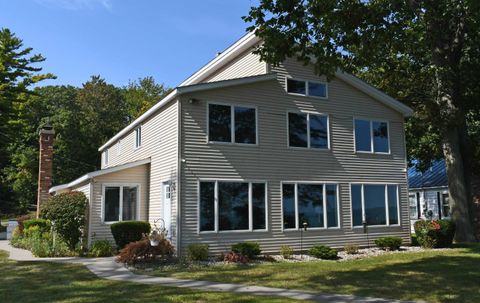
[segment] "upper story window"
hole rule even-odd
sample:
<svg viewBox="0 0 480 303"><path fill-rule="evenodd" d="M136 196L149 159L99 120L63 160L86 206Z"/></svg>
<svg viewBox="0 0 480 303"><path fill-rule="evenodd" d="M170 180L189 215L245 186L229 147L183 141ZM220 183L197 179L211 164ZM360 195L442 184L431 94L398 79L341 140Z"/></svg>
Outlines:
<svg viewBox="0 0 480 303"><path fill-rule="evenodd" d="M383 225L399 225L398 196L398 185L394 184L351 184L351 204L353 226L362 226L364 221L368 225L378 226Z"/></svg>
<svg viewBox="0 0 480 303"><path fill-rule="evenodd" d="M117 155L118 157L121 153L121 141L119 141L121 140L117 141Z"/></svg>
<svg viewBox="0 0 480 303"><path fill-rule="evenodd" d="M140 147L142 143L141 138L141 126L140 126L135 129L135 148L139 148Z"/></svg>
<svg viewBox="0 0 480 303"><path fill-rule="evenodd" d="M256 108L251 107L217 104L208 104L208 142L215 142L237 143L244 144L257 144L256 114Z"/></svg>
<svg viewBox="0 0 480 303"><path fill-rule="evenodd" d="M109 163L108 164L109 160L108 154L108 150L107 148L104 152L104 164L106 167Z"/></svg>
<svg viewBox="0 0 480 303"><path fill-rule="evenodd" d="M131 220L137 220L138 187L139 186L127 186L122 185L120 186L104 186L103 209L103 222L111 222Z"/></svg>
<svg viewBox="0 0 480 303"><path fill-rule="evenodd" d="M390 153L389 138L389 127L388 122L383 121L379 121L359 119L355 119L354 122L355 144L355 151L359 152L380 153Z"/></svg>
<svg viewBox="0 0 480 303"><path fill-rule="evenodd" d="M301 80L289 78L287 76L286 80L287 92L291 94L295 94L323 98L327 98L328 96L327 88L327 84L322 82L310 81Z"/></svg>
<svg viewBox="0 0 480 303"><path fill-rule="evenodd" d="M298 147L311 148L328 149L329 147L328 115L324 115L307 113L300 113L288 112L288 143L290 147Z"/></svg>

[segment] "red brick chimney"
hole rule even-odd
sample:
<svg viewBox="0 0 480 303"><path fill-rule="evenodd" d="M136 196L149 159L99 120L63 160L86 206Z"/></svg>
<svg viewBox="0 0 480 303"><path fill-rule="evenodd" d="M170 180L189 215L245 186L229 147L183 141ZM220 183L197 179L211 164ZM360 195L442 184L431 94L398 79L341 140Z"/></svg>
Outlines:
<svg viewBox="0 0 480 303"><path fill-rule="evenodd" d="M55 132L52 126L48 124L44 125L39 133L39 168L38 183L37 206L37 218L39 217L40 207L42 203L46 201L49 197L49 190L52 185L53 167L53 145Z"/></svg>

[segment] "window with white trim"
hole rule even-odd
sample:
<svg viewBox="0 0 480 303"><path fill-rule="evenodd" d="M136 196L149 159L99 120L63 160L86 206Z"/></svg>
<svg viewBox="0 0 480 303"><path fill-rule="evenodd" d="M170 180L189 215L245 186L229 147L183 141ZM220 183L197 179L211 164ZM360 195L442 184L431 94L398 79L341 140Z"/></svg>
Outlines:
<svg viewBox="0 0 480 303"><path fill-rule="evenodd" d="M317 97L322 98L327 98L328 95L327 90L327 84L323 82L311 81L300 80L287 77L286 82L287 92L292 94Z"/></svg>
<svg viewBox="0 0 480 303"><path fill-rule="evenodd" d="M364 221L370 226L393 225L399 225L398 185L390 184L351 184L351 191L352 219L353 226L362 226Z"/></svg>
<svg viewBox="0 0 480 303"><path fill-rule="evenodd" d="M121 153L121 142L119 139L117 142L117 155L118 157Z"/></svg>
<svg viewBox="0 0 480 303"><path fill-rule="evenodd" d="M305 221L307 224L308 228L324 228L339 227L339 218L338 214L339 208L337 194L337 184L319 183L282 183L282 199L283 219L284 229L295 229L302 228Z"/></svg>
<svg viewBox="0 0 480 303"><path fill-rule="evenodd" d="M409 194L409 209L410 219L415 220L419 219L418 218L418 212L417 201L417 197L416 193L411 193L413 194Z"/></svg>
<svg viewBox="0 0 480 303"><path fill-rule="evenodd" d="M327 115L304 113L288 112L288 141L289 147L299 147L310 148L329 149L329 132L328 128L329 120Z"/></svg>
<svg viewBox="0 0 480 303"><path fill-rule="evenodd" d="M141 135L141 126L140 126L135 129L135 148L137 148L141 147L142 142Z"/></svg>
<svg viewBox="0 0 480 303"><path fill-rule="evenodd" d="M138 187L138 186L122 186L105 186L104 189L104 207L103 205L104 214L103 218L104 222L113 222L131 220L137 220Z"/></svg>
<svg viewBox="0 0 480 303"><path fill-rule="evenodd" d="M208 141L213 142L240 143L243 144L256 144L257 140L256 117L256 109L251 107L217 104L210 103L208 106Z"/></svg>
<svg viewBox="0 0 480 303"><path fill-rule="evenodd" d="M109 162L108 164L109 160L108 150L107 148L104 152L104 165L107 166L108 166Z"/></svg>
<svg viewBox="0 0 480 303"><path fill-rule="evenodd" d="M389 128L388 122L384 121L380 121L359 119L355 119L354 122L355 147L355 151L359 152L380 153L390 153L389 138Z"/></svg>
<svg viewBox="0 0 480 303"><path fill-rule="evenodd" d="M199 185L199 232L212 231L243 231L266 230L266 183L250 182L212 181L201 181Z"/></svg>

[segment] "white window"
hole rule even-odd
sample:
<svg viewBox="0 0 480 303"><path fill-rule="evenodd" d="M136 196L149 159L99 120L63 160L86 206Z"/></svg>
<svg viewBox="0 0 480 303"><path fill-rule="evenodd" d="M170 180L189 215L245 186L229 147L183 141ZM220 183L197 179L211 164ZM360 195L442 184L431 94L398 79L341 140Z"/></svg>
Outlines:
<svg viewBox="0 0 480 303"><path fill-rule="evenodd" d="M131 220L137 220L137 215L139 195L138 185L105 185L103 189L103 222L113 222Z"/></svg>
<svg viewBox="0 0 480 303"><path fill-rule="evenodd" d="M139 148L140 147L142 143L141 138L141 126L140 126L135 129L135 148Z"/></svg>
<svg viewBox="0 0 480 303"><path fill-rule="evenodd" d="M245 144L257 144L256 109L252 107L227 105L221 104L214 104L210 103L208 106L208 142L215 142L236 143Z"/></svg>
<svg viewBox="0 0 480 303"><path fill-rule="evenodd" d="M121 153L121 141L119 141L121 140L117 141L117 155L118 157Z"/></svg>
<svg viewBox="0 0 480 303"><path fill-rule="evenodd" d="M267 230L266 191L266 184L254 182L212 181L201 181L199 184L199 232L238 231Z"/></svg>
<svg viewBox="0 0 480 303"><path fill-rule="evenodd" d="M442 196L442 216L445 217L450 217L450 211L449 194L447 193L443 193Z"/></svg>
<svg viewBox="0 0 480 303"><path fill-rule="evenodd" d="M339 207L337 193L337 184L313 183L282 183L282 205L283 223L284 229L297 229L302 228L306 222L308 228L332 228L339 227Z"/></svg>
<svg viewBox="0 0 480 303"><path fill-rule="evenodd" d="M309 81L294 79L287 77L286 82L287 92L291 94L309 96L321 98L328 98L327 84L323 82Z"/></svg>
<svg viewBox="0 0 480 303"><path fill-rule="evenodd" d="M107 166L108 166L109 162L108 164L109 160L108 154L108 150L107 148L104 152L104 165Z"/></svg>
<svg viewBox="0 0 480 303"><path fill-rule="evenodd" d="M388 122L384 121L379 121L359 119L355 119L354 122L355 151L359 152L376 153L390 153L389 136L389 126Z"/></svg>
<svg viewBox="0 0 480 303"><path fill-rule="evenodd" d="M364 221L369 226L399 225L399 216L398 185L392 184L351 184L351 200L352 218L353 226L362 226Z"/></svg>
<svg viewBox="0 0 480 303"><path fill-rule="evenodd" d="M412 193L414 194L409 194L409 207L410 219L416 220L419 219L418 214L418 210L417 197L416 193Z"/></svg>
<svg viewBox="0 0 480 303"><path fill-rule="evenodd" d="M287 114L288 122L288 143L289 147L301 147L308 148L329 149L329 119L327 115L314 114L308 113L302 113L290 112Z"/></svg>

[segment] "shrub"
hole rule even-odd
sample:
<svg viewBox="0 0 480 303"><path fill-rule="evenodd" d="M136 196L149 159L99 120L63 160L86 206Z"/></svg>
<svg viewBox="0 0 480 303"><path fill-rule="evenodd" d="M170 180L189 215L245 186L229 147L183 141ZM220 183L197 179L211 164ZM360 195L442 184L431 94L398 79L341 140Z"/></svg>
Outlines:
<svg viewBox="0 0 480 303"><path fill-rule="evenodd" d="M120 252L116 260L119 262L131 265L141 262L146 262L154 260L158 257L164 258L172 256L174 252L174 248L168 240L164 239L160 241L158 246L151 246L149 239L142 239L142 240L130 243L125 246Z"/></svg>
<svg viewBox="0 0 480 303"><path fill-rule="evenodd" d="M23 215L22 215L16 218L17 224L18 222L19 231L22 232L24 227L23 222L27 220L34 219L35 217L36 216L32 213L27 214Z"/></svg>
<svg viewBox="0 0 480 303"><path fill-rule="evenodd" d="M351 244L349 245L345 245L344 248L345 253L350 255L357 254L359 251L359 247L357 245Z"/></svg>
<svg viewBox="0 0 480 303"><path fill-rule="evenodd" d="M55 223L54 228L66 243L71 250L74 250L79 241L86 224L86 213L88 201L85 195L80 192L72 191L74 192L65 193L53 196L43 204L41 211L41 217L49 220Z"/></svg>
<svg viewBox="0 0 480 303"><path fill-rule="evenodd" d="M242 242L232 245L232 248L231 246L233 252L238 253L251 259L260 254L261 252L260 245L256 242Z"/></svg>
<svg viewBox="0 0 480 303"><path fill-rule="evenodd" d="M190 244L187 248L187 259L190 261L204 261L208 260L209 247L208 244Z"/></svg>
<svg viewBox="0 0 480 303"><path fill-rule="evenodd" d="M455 232L455 225L453 221L447 220L420 220L414 223L414 227L417 240L420 245L425 248L432 248L449 247L452 245Z"/></svg>
<svg viewBox="0 0 480 303"><path fill-rule="evenodd" d="M249 258L240 253L234 252L233 251L228 253L223 256L223 260L224 262L237 263L242 263L244 264L249 262Z"/></svg>
<svg viewBox="0 0 480 303"><path fill-rule="evenodd" d="M28 220L25 220L23 223L24 230L34 226L38 226L41 232L50 232L50 227L51 225L49 221L45 219L32 219Z"/></svg>
<svg viewBox="0 0 480 303"><path fill-rule="evenodd" d="M151 228L149 222L139 221L124 221L115 223L110 226L112 234L115 240L118 249L123 249L128 243L139 241L143 239L144 235L149 235Z"/></svg>
<svg viewBox="0 0 480 303"><path fill-rule="evenodd" d="M110 241L106 240L98 240L94 242L93 243L90 249L90 255L94 257L108 257L113 255L113 249L111 244Z"/></svg>
<svg viewBox="0 0 480 303"><path fill-rule="evenodd" d="M375 242L376 246L382 249L387 250L399 250L402 243L402 239L398 237L384 237L382 238L377 239L373 242Z"/></svg>
<svg viewBox="0 0 480 303"><path fill-rule="evenodd" d="M280 248L280 254L283 258L288 259L292 258L294 252L292 248L290 246L286 245L282 245Z"/></svg>
<svg viewBox="0 0 480 303"><path fill-rule="evenodd" d="M39 257L52 257L71 256L72 254L65 243L62 239L58 238L54 241L51 232L42 232L38 226L30 226L29 228L25 229L23 234L15 232L10 242L12 246L19 248L27 249L31 251L34 256Z"/></svg>
<svg viewBox="0 0 480 303"><path fill-rule="evenodd" d="M337 254L338 254L337 250L323 245L315 245L309 250L308 254L317 258L330 260L335 259L337 259Z"/></svg>
<svg viewBox="0 0 480 303"><path fill-rule="evenodd" d="M414 234L412 234L411 237L411 246L420 246L420 244L418 242L417 236Z"/></svg>

